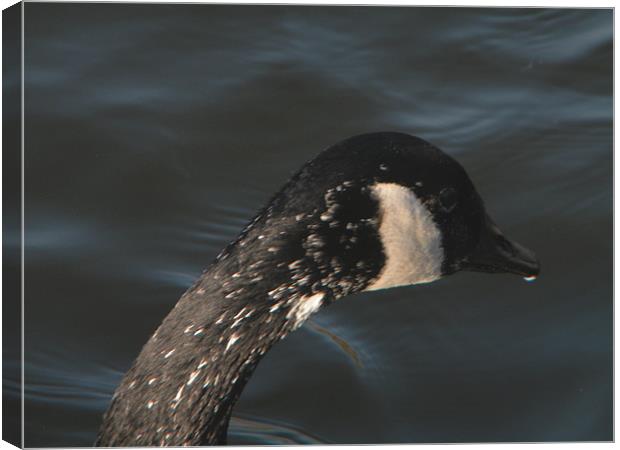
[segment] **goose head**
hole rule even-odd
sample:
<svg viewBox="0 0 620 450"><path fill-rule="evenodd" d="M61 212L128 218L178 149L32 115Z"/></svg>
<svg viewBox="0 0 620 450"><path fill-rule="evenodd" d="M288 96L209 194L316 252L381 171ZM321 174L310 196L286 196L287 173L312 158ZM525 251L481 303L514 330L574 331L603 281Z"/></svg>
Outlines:
<svg viewBox="0 0 620 450"><path fill-rule="evenodd" d="M237 255L250 252L262 257L277 273L282 268L286 292L298 291L307 296L322 293L338 298L355 292L430 282L462 270L496 273L511 273L528 278L538 276L539 263L533 252L506 237L487 213L483 202L466 172L458 162L431 144L419 138L399 133L374 133L353 137L330 147L305 165L279 192L236 242L233 250L227 249L218 260L236 250Z"/></svg>

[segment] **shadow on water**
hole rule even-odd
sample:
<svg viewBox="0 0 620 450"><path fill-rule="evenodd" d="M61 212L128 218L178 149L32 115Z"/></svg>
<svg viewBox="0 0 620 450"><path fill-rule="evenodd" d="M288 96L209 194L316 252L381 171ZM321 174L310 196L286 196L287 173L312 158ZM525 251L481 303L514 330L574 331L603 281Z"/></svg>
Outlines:
<svg viewBox="0 0 620 450"><path fill-rule="evenodd" d="M234 410L230 441L239 444L281 444L612 440L612 10L554 9L352 8L27 3L25 8L26 226L26 388L26 446L91 446L111 393L149 336L188 286L298 167L328 145L363 131L396 130L422 136L456 157L466 168L497 222L512 238L536 250L543 264L543 275L532 285L514 277L462 273L431 284L354 296L326 308L266 355ZM9 384L9 391L18 396L18 385Z"/></svg>

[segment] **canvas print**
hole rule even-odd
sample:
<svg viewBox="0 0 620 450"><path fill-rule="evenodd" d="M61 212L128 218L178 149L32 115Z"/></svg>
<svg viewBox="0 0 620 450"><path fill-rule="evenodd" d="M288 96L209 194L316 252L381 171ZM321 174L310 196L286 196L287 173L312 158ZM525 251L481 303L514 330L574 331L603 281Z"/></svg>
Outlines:
<svg viewBox="0 0 620 450"><path fill-rule="evenodd" d="M613 9L242 5L25 2L3 11L5 167L4 271L14 281L6 288L3 309L3 439L24 447L77 447L613 441L613 192Z"/></svg>

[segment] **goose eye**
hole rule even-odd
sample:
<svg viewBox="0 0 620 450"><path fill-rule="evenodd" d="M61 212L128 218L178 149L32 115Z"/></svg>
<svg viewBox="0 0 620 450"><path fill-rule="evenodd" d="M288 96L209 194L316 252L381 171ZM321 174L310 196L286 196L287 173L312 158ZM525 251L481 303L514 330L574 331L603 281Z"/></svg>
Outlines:
<svg viewBox="0 0 620 450"><path fill-rule="evenodd" d="M445 188L440 192L439 196L439 200L441 205L445 212L451 212L455 207L457 203L457 193L455 189L448 187L450 188Z"/></svg>

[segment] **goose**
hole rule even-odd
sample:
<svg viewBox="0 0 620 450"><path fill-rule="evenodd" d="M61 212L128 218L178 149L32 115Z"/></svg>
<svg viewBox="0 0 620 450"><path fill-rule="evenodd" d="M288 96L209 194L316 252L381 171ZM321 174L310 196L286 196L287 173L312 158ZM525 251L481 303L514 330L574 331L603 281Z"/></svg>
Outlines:
<svg viewBox="0 0 620 450"><path fill-rule="evenodd" d="M482 200L463 167L451 157L421 138L397 132L379 132L355 136L333 145L305 164L218 256L183 295L150 338L115 391L96 440L96 446L176 446L225 444L232 409L261 358L275 343L299 327L315 312L342 298L355 293L430 282L462 270L515 274L530 280L539 274L540 266L534 252L506 238L487 213Z"/></svg>

